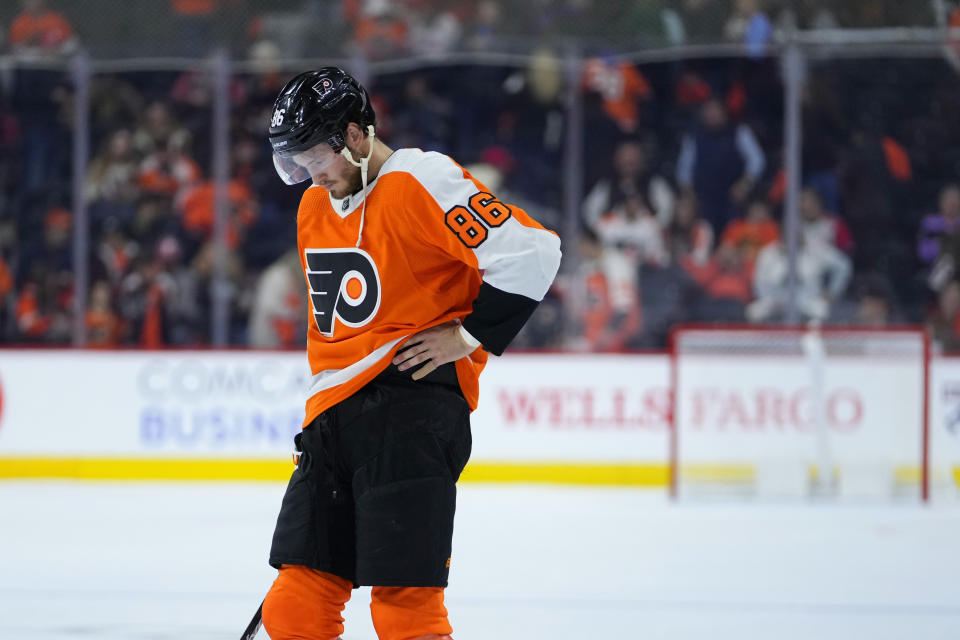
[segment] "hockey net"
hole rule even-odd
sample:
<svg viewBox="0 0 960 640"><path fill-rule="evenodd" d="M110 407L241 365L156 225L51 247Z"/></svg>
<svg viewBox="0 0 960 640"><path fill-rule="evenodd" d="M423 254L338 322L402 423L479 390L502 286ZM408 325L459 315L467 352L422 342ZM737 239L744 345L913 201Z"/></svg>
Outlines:
<svg viewBox="0 0 960 640"><path fill-rule="evenodd" d="M928 397L930 349L926 333L918 328L893 330L730 327L676 327L671 336L674 403L671 445L671 489L675 497L738 495L770 499L823 497L928 499L929 491L928 446Z"/></svg>

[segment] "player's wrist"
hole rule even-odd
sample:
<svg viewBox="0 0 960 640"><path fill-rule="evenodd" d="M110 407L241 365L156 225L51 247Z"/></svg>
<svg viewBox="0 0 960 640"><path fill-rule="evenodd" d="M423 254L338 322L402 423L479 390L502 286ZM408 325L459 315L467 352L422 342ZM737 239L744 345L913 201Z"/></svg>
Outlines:
<svg viewBox="0 0 960 640"><path fill-rule="evenodd" d="M457 334L463 344L473 350L481 346L480 341L467 331L462 324L457 326Z"/></svg>

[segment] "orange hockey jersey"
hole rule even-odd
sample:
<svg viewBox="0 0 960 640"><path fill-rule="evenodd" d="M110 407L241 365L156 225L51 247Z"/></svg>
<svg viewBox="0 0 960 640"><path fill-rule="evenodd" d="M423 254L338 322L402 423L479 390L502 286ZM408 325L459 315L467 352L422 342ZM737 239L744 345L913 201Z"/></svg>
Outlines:
<svg viewBox="0 0 960 640"><path fill-rule="evenodd" d="M560 262L559 238L529 217L522 209L500 202L488 189L446 155L414 149L398 149L388 158L366 190L366 213L361 192L339 201L321 186L310 186L303 195L298 214L298 247L311 301L307 348L312 377L307 399L304 426L329 407L350 396L388 366L405 339L422 330L450 320L461 320L465 329L483 344L468 357L455 362L459 384L472 410L477 405L479 376L489 351L500 354L548 291Z"/></svg>

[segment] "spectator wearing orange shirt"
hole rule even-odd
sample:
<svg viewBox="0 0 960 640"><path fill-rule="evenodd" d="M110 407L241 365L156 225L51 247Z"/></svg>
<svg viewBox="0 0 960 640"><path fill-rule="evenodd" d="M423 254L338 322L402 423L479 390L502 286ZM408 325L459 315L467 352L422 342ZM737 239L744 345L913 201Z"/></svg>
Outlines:
<svg viewBox="0 0 960 640"><path fill-rule="evenodd" d="M7 315L6 302L13 289L13 279L12 274L8 266L0 255L0 331L5 327Z"/></svg>
<svg viewBox="0 0 960 640"><path fill-rule="evenodd" d="M739 218L730 222L721 237L720 246L732 248L738 252L751 272L756 256L765 245L778 241L780 237L778 224L772 219L768 205L763 200L755 200L750 203L743 218Z"/></svg>
<svg viewBox="0 0 960 640"><path fill-rule="evenodd" d="M376 0L368 3L354 25L354 44L369 60L380 60L404 52L408 49L409 25L388 0Z"/></svg>
<svg viewBox="0 0 960 640"><path fill-rule="evenodd" d="M643 74L634 66L626 62L609 62L600 58L591 58L585 62L583 83L585 88L600 95L605 113L618 127L623 134L632 134L638 130L640 123L640 110L639 103L652 97L652 88Z"/></svg>
<svg viewBox="0 0 960 640"><path fill-rule="evenodd" d="M751 270L746 260L746 248L729 245L719 247L712 258L705 265L698 265L690 260L684 262L683 267L699 287L703 295L694 309L695 320L714 322L720 321L735 322L743 321L745 314L745 305L753 299Z"/></svg>
<svg viewBox="0 0 960 640"><path fill-rule="evenodd" d="M12 290L13 284L13 280L11 272L8 266L1 255L0 258L0 303L8 293Z"/></svg>
<svg viewBox="0 0 960 640"><path fill-rule="evenodd" d="M214 225L215 185L212 180L207 180L186 192L179 206L182 216L183 228L190 233L210 240ZM235 178L228 183L227 190L228 211L227 222L227 246L235 250L243 240L247 230L256 219L258 206L253 192L245 181Z"/></svg>
<svg viewBox="0 0 960 640"><path fill-rule="evenodd" d="M60 13L47 8L45 0L22 0L23 11L14 20L11 25L9 35L10 46L14 53L30 57L44 57L64 55L68 54L76 48L77 43L73 28Z"/></svg>
<svg viewBox="0 0 960 640"><path fill-rule="evenodd" d="M137 177L137 182L144 195L160 196L173 199L195 184L201 179L202 173L199 167L193 159L189 157L184 148L180 144L170 143L167 148L156 150L145 157L140 164Z"/></svg>
<svg viewBox="0 0 960 640"><path fill-rule="evenodd" d="M70 337L70 310L72 306L72 275L66 272L56 272L41 265L34 265L30 272L30 276L23 286L15 304L15 312L17 331L26 342L39 343L67 343Z"/></svg>

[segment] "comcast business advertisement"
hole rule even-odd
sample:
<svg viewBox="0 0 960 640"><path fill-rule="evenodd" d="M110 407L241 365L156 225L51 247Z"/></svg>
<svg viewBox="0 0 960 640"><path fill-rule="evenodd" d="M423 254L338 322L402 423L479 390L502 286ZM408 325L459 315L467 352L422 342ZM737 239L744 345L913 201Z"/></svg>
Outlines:
<svg viewBox="0 0 960 640"><path fill-rule="evenodd" d="M235 352L108 352L20 351L0 354L0 382L4 399L0 419L0 454L45 455L197 455L288 456L303 417L303 393L309 374L305 356Z"/></svg>

